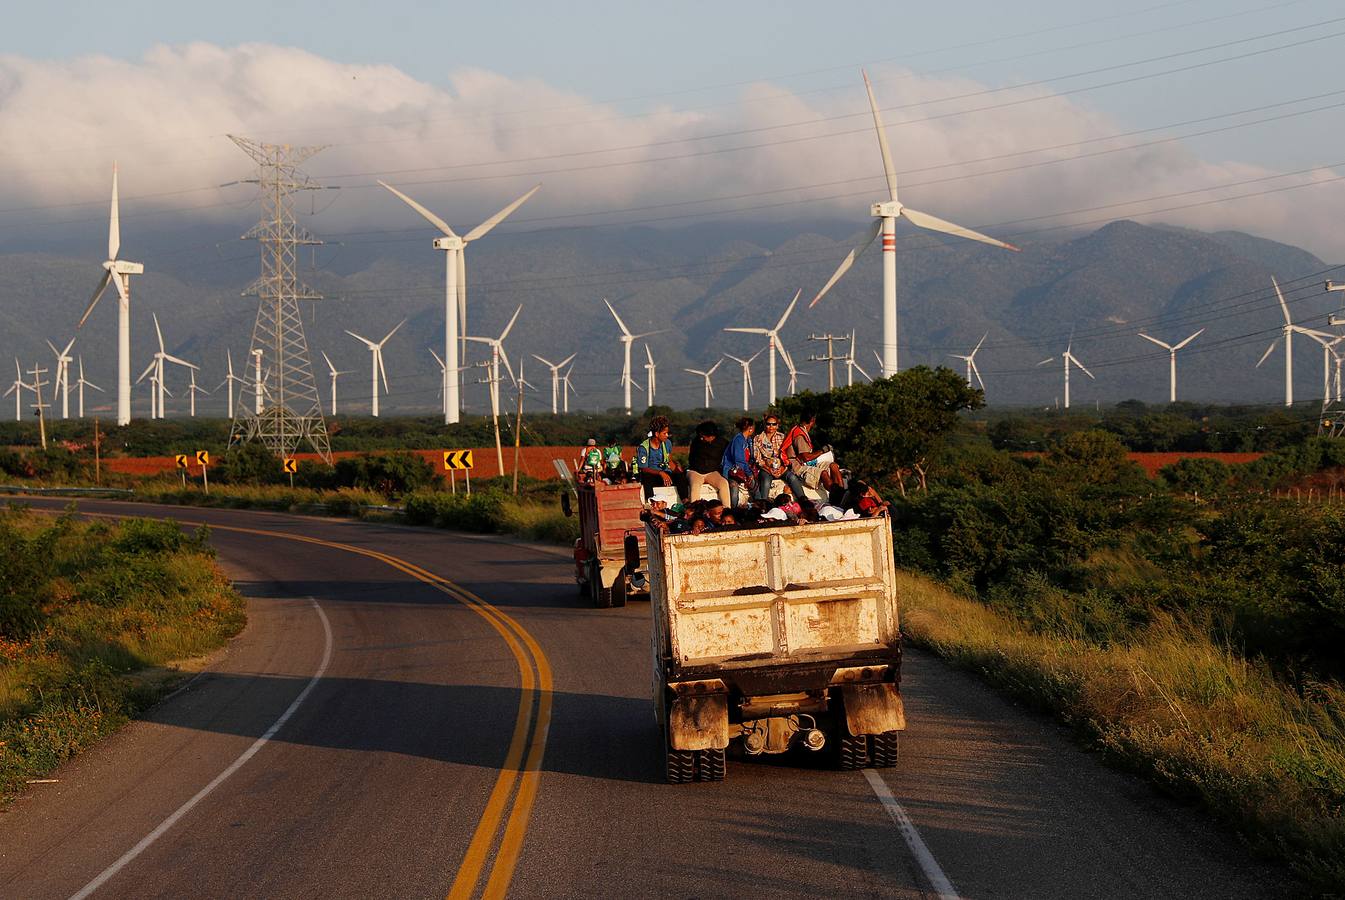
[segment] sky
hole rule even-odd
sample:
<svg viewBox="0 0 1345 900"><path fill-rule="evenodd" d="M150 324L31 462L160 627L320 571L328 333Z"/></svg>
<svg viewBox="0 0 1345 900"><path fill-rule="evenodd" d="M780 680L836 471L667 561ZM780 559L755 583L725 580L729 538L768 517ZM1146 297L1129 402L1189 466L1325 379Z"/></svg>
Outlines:
<svg viewBox="0 0 1345 900"><path fill-rule="evenodd" d="M1345 259L1345 75L1340 66L1345 17L1337 0L1180 0L912 3L307 3L233 2L226 6L125 0L107 3L28 4L6 11L0 59L0 249L103 219L112 160L121 166L124 227L169 230L196 223L236 225L256 216L247 190L220 186L248 176L248 161L225 137L234 133L274 142L328 145L304 168L339 191L314 204L323 234L374 238L420 227L375 181L389 180L466 228L540 181L545 188L501 230L598 224L686 224L699 218L852 218L861 229L884 184L858 69L870 70L908 203L1012 240L1124 217L1211 229L1234 228L1303 246L1332 262Z"/></svg>

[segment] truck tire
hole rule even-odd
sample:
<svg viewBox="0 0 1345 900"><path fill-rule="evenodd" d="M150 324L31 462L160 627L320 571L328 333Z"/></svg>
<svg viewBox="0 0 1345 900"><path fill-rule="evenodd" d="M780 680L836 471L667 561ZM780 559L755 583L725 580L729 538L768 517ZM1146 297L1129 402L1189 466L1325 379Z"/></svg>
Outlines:
<svg viewBox="0 0 1345 900"><path fill-rule="evenodd" d="M868 741L867 737L850 735L842 723L842 731L835 743L838 768L842 770L854 770L861 769L868 765L869 760Z"/></svg>
<svg viewBox="0 0 1345 900"><path fill-rule="evenodd" d="M611 607L625 607L627 600L627 590L628 578L623 569L615 581L611 590Z"/></svg>
<svg viewBox="0 0 1345 900"><path fill-rule="evenodd" d="M591 600L596 608L609 608L613 605L612 590L602 586L600 566L596 561L590 566L589 590Z"/></svg>
<svg viewBox="0 0 1345 900"><path fill-rule="evenodd" d="M665 751L665 768L667 781L672 784L687 783L694 781L697 773L696 756L696 751L677 751L668 747Z"/></svg>
<svg viewBox="0 0 1345 900"><path fill-rule="evenodd" d="M899 731L892 731L869 736L869 751L872 763L875 768L890 768L897 765L899 752Z"/></svg>
<svg viewBox="0 0 1345 900"><path fill-rule="evenodd" d="M696 750L697 764L697 779L704 782L716 782L724 780L726 772L726 761L725 750L721 749Z"/></svg>

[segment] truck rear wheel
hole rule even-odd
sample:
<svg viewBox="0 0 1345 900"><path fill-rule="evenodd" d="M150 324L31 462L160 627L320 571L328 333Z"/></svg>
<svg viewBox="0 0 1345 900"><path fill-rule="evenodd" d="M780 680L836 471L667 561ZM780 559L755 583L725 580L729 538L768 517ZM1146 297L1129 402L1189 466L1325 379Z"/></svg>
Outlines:
<svg viewBox="0 0 1345 900"><path fill-rule="evenodd" d="M596 608L610 608L613 602L612 589L602 587L601 566L595 561L590 567L589 590L590 598Z"/></svg>
<svg viewBox="0 0 1345 900"><path fill-rule="evenodd" d="M838 768L842 770L854 770L863 768L869 763L868 740L866 736L857 736L849 734L842 722L841 733L835 743Z"/></svg>
<svg viewBox="0 0 1345 900"><path fill-rule="evenodd" d="M627 588L628 578L623 568L615 581L611 590L611 606L616 607L625 607L627 599Z"/></svg>
<svg viewBox="0 0 1345 900"><path fill-rule="evenodd" d="M723 781L726 773L726 761L725 750L721 749L696 750L697 764L697 776L699 781Z"/></svg>
<svg viewBox="0 0 1345 900"><path fill-rule="evenodd" d="M665 760L666 778L668 782L673 784L693 782L696 778L696 753L692 751L678 751L668 748L665 752Z"/></svg>
<svg viewBox="0 0 1345 900"><path fill-rule="evenodd" d="M899 752L899 731L891 731L869 736L869 748L872 765L877 768L889 768L897 765Z"/></svg>

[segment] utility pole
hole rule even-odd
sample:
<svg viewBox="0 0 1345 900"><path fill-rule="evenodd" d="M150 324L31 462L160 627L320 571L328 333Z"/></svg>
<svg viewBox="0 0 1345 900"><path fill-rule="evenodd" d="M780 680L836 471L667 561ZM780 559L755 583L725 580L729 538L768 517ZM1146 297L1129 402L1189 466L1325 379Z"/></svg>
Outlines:
<svg viewBox="0 0 1345 900"><path fill-rule="evenodd" d="M827 345L826 356L808 356L809 361L827 361L828 387L829 392L835 389L834 366L834 361L845 361L847 357L838 357L834 355L833 345L834 341L849 341L849 335L834 335L829 333L821 335L811 334L807 340L820 342L825 341Z"/></svg>
<svg viewBox="0 0 1345 900"><path fill-rule="evenodd" d="M518 492L518 481L521 440L521 424L523 409L524 390L526 383L523 379L523 363L520 359L517 389L517 414L515 432L513 470L513 480L512 493L516 496Z"/></svg>
<svg viewBox="0 0 1345 900"><path fill-rule="evenodd" d="M1324 286L1326 292L1345 292L1345 284L1337 284L1332 281L1327 281ZM1345 325L1345 317L1332 314L1329 318L1329 324L1334 326Z"/></svg>
<svg viewBox="0 0 1345 900"><path fill-rule="evenodd" d="M282 458L290 458L301 442L306 440L326 464L331 465L330 443L302 321L300 301L319 301L321 295L297 281L297 247L323 243L298 225L293 206L293 194L322 188L297 168L324 148L317 146L303 147L262 143L230 134L230 139L259 164L258 176L246 182L259 185L263 213L259 222L242 237L260 242L261 274L243 293L260 299L250 348L259 368L261 352L265 352L272 364L274 383L268 386L269 405L261 406L262 387L259 373L254 378L258 404L251 413L244 406L232 422L229 446L258 440Z"/></svg>
<svg viewBox="0 0 1345 900"><path fill-rule="evenodd" d="M31 387L35 394L35 407L39 420L41 446L44 451L48 449L45 427L45 417L44 413L46 406L42 400L41 388L48 383L41 380L41 375L45 374L48 370L35 364L34 369L27 371L33 378Z"/></svg>
<svg viewBox="0 0 1345 900"><path fill-rule="evenodd" d="M95 417L94 425L95 429L94 443L95 451L95 484L101 486L101 435L98 417Z"/></svg>

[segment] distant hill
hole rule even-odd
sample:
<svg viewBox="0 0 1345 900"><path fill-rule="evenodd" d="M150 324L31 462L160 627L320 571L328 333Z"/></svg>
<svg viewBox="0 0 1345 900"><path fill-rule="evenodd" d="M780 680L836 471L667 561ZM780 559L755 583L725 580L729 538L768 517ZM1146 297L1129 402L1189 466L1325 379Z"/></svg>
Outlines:
<svg viewBox="0 0 1345 900"><path fill-rule="evenodd" d="M993 404L1051 405L1061 392L1060 353L1073 333L1073 352L1097 378L1076 373L1071 386L1076 404L1166 398L1166 354L1136 336L1139 330L1173 342L1204 326L1206 332L1179 356L1181 396L1191 400L1272 402L1283 393L1280 356L1258 370L1254 365L1282 322L1269 285L1272 274L1283 283L1296 321L1321 327L1336 304L1320 288L1328 264L1300 249L1238 232L1212 233L1119 221L1085 234L1028 243L1020 254L901 228L898 237L900 365L953 364L988 332L977 360ZM772 326L798 289L804 296L784 331L788 347L806 374L800 387L826 388L825 364L804 362L825 348L806 339L813 332L857 333L858 361L873 375L881 325L879 252L875 245L816 309L805 304L865 230L848 222L800 226L721 223L676 229L626 228L491 234L469 252L469 331L496 335L519 303L525 308L506 346L515 366L521 361L549 404L543 368L530 353L556 360L577 351L574 408L607 408L619 403L620 346L602 299L608 297L634 331L662 331L648 339L658 365L659 401L686 408L700 405L700 380L680 370L711 364L724 353L752 354L765 342L753 336L724 333L725 326ZM386 244L332 244L303 259L305 280L326 295L305 320L325 397L328 380L320 349L343 370L341 404L353 412L368 406L368 353L345 329L378 339L405 317L409 322L388 346L386 360L392 391L384 409L409 413L437 409L438 376L426 347L443 344L443 259L424 239ZM203 365L201 383L212 389L223 377L226 346L241 370L255 318L256 300L238 296L259 270L254 243L204 241L158 254L154 246L133 256L146 262L147 274L133 282L133 368L138 375L154 351L151 311L159 316L169 351ZM82 258L27 251L0 255L0 356L52 362L43 340L67 340L101 273L97 250ZM91 381L112 389L115 294L109 292L76 343ZM1296 392L1301 399L1321 395L1321 353L1301 338L1296 351ZM724 366L716 376L718 402L728 407L742 394L736 366ZM475 410L485 410L485 393L472 369L467 397ZM765 357L753 367L759 406L766 400ZM644 382L643 350L637 345L637 380ZM222 409L223 399L205 399L201 409Z"/></svg>

